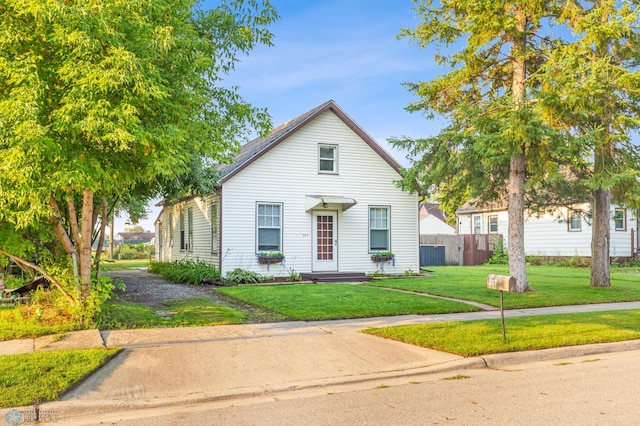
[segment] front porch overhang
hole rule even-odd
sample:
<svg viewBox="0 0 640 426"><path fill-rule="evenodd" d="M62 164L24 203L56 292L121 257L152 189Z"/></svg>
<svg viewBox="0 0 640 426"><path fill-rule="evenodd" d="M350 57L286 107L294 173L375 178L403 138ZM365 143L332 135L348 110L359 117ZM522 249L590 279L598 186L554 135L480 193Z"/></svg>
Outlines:
<svg viewBox="0 0 640 426"><path fill-rule="evenodd" d="M353 198L340 196L318 195L307 195L305 198L305 211L308 211L321 208L328 209L328 208L337 209L341 211L345 211L357 204L357 201Z"/></svg>

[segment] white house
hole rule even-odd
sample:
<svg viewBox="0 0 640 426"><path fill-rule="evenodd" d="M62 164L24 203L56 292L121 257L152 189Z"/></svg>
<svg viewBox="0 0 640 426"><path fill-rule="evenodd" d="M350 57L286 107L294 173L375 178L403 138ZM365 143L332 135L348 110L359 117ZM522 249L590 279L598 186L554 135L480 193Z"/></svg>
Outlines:
<svg viewBox="0 0 640 426"><path fill-rule="evenodd" d="M438 203L420 203L419 216L420 221L419 223L420 235L451 235L456 234L456 229L445 222L447 221L443 211L439 207Z"/></svg>
<svg viewBox="0 0 640 426"><path fill-rule="evenodd" d="M545 256L584 256L589 257L591 253L591 220L588 214L589 204L578 205L573 208L557 208L554 212L541 215L525 215L525 251L526 255ZM500 207L479 208L467 203L456 212L458 219L458 232L462 234L502 234L506 248L508 242L508 217L507 208ZM637 254L639 242L637 232L639 221L637 211L612 204L610 228L611 232L610 245L610 253L611 257L629 258Z"/></svg>
<svg viewBox="0 0 640 426"><path fill-rule="evenodd" d="M269 136L251 141L244 146L233 164L222 168L223 176L215 195L205 198L189 198L173 205L165 205L157 220L157 261L172 261L186 258L204 260L217 266L223 274L238 268L278 277L289 276L293 270L298 273L347 272L371 273L381 268L392 274L419 270L417 195L401 191L394 182L400 178L399 164L344 112L333 101L329 101L277 128ZM285 258L281 263L260 263L260 255L281 251ZM394 259L385 263L373 262L372 254L393 251Z"/></svg>

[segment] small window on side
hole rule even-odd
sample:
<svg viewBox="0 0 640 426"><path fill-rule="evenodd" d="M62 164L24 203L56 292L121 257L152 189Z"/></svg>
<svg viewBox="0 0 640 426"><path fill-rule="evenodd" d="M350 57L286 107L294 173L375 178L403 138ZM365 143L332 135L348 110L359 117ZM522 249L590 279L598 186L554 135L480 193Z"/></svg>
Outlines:
<svg viewBox="0 0 640 426"><path fill-rule="evenodd" d="M626 231L626 210L621 208L616 208L614 214L614 220L615 230L618 231Z"/></svg>
<svg viewBox="0 0 640 426"><path fill-rule="evenodd" d="M337 145L331 145L320 144L318 147L318 173L334 174L338 174L338 152Z"/></svg>
<svg viewBox="0 0 640 426"><path fill-rule="evenodd" d="M580 232L582 229L582 217L579 211L574 210L570 210L569 213L568 228L569 232Z"/></svg>

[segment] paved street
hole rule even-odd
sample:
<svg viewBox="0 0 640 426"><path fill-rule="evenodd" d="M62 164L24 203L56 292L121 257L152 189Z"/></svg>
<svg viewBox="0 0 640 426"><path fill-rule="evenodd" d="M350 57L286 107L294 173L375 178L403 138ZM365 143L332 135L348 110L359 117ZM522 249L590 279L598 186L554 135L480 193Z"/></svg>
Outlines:
<svg viewBox="0 0 640 426"><path fill-rule="evenodd" d="M70 425L131 425L135 426L204 425L427 425L505 425L509 424L528 425L631 425L640 422L640 397L636 391L640 386L640 351L627 351L600 355L516 364L503 369L478 369L382 380L365 384L331 387L195 405L187 405L88 418L66 423Z"/></svg>

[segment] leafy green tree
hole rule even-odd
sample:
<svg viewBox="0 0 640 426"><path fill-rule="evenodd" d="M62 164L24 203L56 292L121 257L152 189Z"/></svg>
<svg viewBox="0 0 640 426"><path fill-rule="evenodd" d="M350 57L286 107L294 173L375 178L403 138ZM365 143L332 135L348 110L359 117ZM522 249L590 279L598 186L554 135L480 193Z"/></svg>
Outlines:
<svg viewBox="0 0 640 426"><path fill-rule="evenodd" d="M174 181L187 172L191 164L202 157L214 162L223 161L238 144L238 139L255 127L263 133L270 125L266 112L244 102L235 88L225 87L223 78L232 71L240 55L248 53L256 44L271 44L272 36L266 27L278 17L268 0L229 0L210 10L202 10L196 0L103 0L52 2L47 0L0 0L0 201L0 250L7 235L27 229L60 245L72 260L83 298L87 297L91 288L91 245L96 224L108 222L109 203L131 194L140 200L159 194L163 183Z"/></svg>
<svg viewBox="0 0 640 426"><path fill-rule="evenodd" d="M539 97L547 111L547 120L554 126L565 131L567 140L577 146L580 153L572 162L572 166L582 178L585 191L575 192L586 200L591 194L592 235L591 250L591 286L610 287L610 212L612 200L638 208L640 168L640 149L630 141L630 133L640 126L638 115L640 108L640 35L638 31L640 16L637 2L633 0L614 1L606 0L590 1L568 1L559 20L572 31L573 38L552 51L540 75L542 85Z"/></svg>
<svg viewBox="0 0 640 426"><path fill-rule="evenodd" d="M452 70L431 81L408 84L410 89L420 99L409 106L409 111L424 111L429 118L438 115L447 118L451 124L436 137L424 139L396 139L391 142L406 149L414 156L414 165L404 173L403 185L424 192L428 190L436 191L450 212L470 198L481 204L497 200L508 203L508 253L510 274L516 278L518 291L524 292L530 289L527 278L524 247L525 185L527 176L554 173L556 140L541 121L539 112L530 96L535 83L531 76L538 70L550 43L540 33L545 21L551 14L548 2L537 0L507 2L489 0L480 2L465 0L435 3L430 0L416 0L416 11L420 21L416 28L403 30L401 36L408 37L421 48L434 44L443 49L434 56L437 63Z"/></svg>

